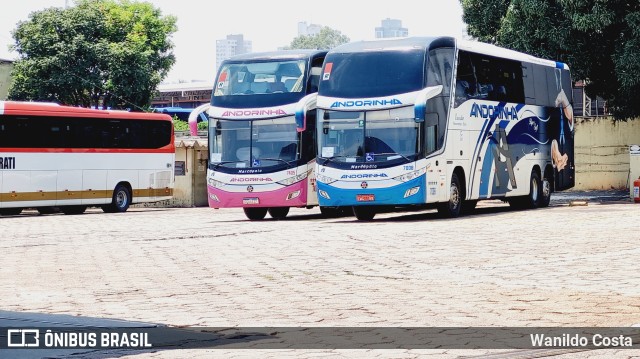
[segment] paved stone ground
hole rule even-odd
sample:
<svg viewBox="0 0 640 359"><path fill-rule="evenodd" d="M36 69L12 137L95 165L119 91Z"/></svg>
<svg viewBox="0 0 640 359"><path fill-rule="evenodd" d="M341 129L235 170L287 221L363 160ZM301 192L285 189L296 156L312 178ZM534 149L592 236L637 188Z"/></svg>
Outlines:
<svg viewBox="0 0 640 359"><path fill-rule="evenodd" d="M293 209L287 220L249 222L239 209L133 209L124 214L106 214L96 209L79 216L25 214L0 218L1 247L0 308L7 311L44 313L131 320L179 326L523 326L629 326L640 323L640 205L634 205L621 194L611 197L571 192L555 198L550 209L515 211L498 201L481 202L474 215L456 219L441 219L432 211L381 214L372 223L359 223L352 217L322 219L317 210ZM141 352L134 357L222 357L226 358L281 357L443 357L516 354L508 351L448 350L214 350ZM602 350L562 354L562 358L640 357L640 351ZM122 357L127 352L81 354L77 357ZM573 199L589 199L589 206L567 206Z"/></svg>

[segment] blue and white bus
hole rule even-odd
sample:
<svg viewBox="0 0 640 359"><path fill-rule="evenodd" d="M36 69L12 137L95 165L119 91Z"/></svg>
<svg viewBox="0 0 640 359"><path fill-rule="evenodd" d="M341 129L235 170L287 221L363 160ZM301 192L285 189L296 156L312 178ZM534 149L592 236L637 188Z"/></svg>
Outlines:
<svg viewBox="0 0 640 359"><path fill-rule="evenodd" d="M572 83L567 65L483 43L462 41L449 37L434 37L355 42L336 47L328 53L324 63L317 101L318 113L317 138L318 142L317 177L319 205L329 207L352 206L357 219L370 220L383 208L434 204L442 214L453 218L474 207L479 199L502 199L514 206L531 208L548 206L551 193L574 186Z"/></svg>

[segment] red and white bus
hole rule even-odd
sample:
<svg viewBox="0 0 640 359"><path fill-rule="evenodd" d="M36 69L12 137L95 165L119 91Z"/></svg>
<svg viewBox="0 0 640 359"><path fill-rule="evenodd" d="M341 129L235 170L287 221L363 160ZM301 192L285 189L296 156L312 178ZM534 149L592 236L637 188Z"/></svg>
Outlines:
<svg viewBox="0 0 640 359"><path fill-rule="evenodd" d="M125 212L132 203L149 202L169 199L173 195L175 146L172 122L168 115L161 114L95 110L31 102L0 102L0 215L17 215L25 208L35 208L41 213L52 213L56 207L66 214L82 214L88 206L99 206L106 212Z"/></svg>

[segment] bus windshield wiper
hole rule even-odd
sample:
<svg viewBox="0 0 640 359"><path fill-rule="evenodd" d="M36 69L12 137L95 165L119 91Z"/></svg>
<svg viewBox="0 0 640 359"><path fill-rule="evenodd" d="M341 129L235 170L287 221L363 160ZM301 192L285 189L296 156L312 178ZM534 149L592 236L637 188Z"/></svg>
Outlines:
<svg viewBox="0 0 640 359"><path fill-rule="evenodd" d="M244 161L225 161L221 162L214 164L213 170L215 170L219 167L226 164L235 163L246 162Z"/></svg>
<svg viewBox="0 0 640 359"><path fill-rule="evenodd" d="M374 156L391 155L395 155L400 156L405 159L409 162L413 161L406 156L400 153L394 152L390 152L388 153L373 153Z"/></svg>
<svg viewBox="0 0 640 359"><path fill-rule="evenodd" d="M274 158L261 158L258 160L266 160L277 161L285 163L288 167L291 167L290 161L282 160L284 159Z"/></svg>
<svg viewBox="0 0 640 359"><path fill-rule="evenodd" d="M325 165L326 163L335 159L340 158L352 157L353 156L341 155L335 155L337 156L332 156L324 159L324 160L321 164L321 165Z"/></svg>

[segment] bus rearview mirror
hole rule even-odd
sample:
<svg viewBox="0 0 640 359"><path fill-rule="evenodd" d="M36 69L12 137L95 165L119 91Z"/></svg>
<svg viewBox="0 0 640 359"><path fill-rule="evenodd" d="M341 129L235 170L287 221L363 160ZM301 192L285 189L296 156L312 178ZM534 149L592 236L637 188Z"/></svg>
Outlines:
<svg viewBox="0 0 640 359"><path fill-rule="evenodd" d="M416 123L421 123L425 121L426 115L426 104L428 100L442 93L443 88L442 84L441 85L428 87L420 91L416 97L416 100L414 106L414 119Z"/></svg>

